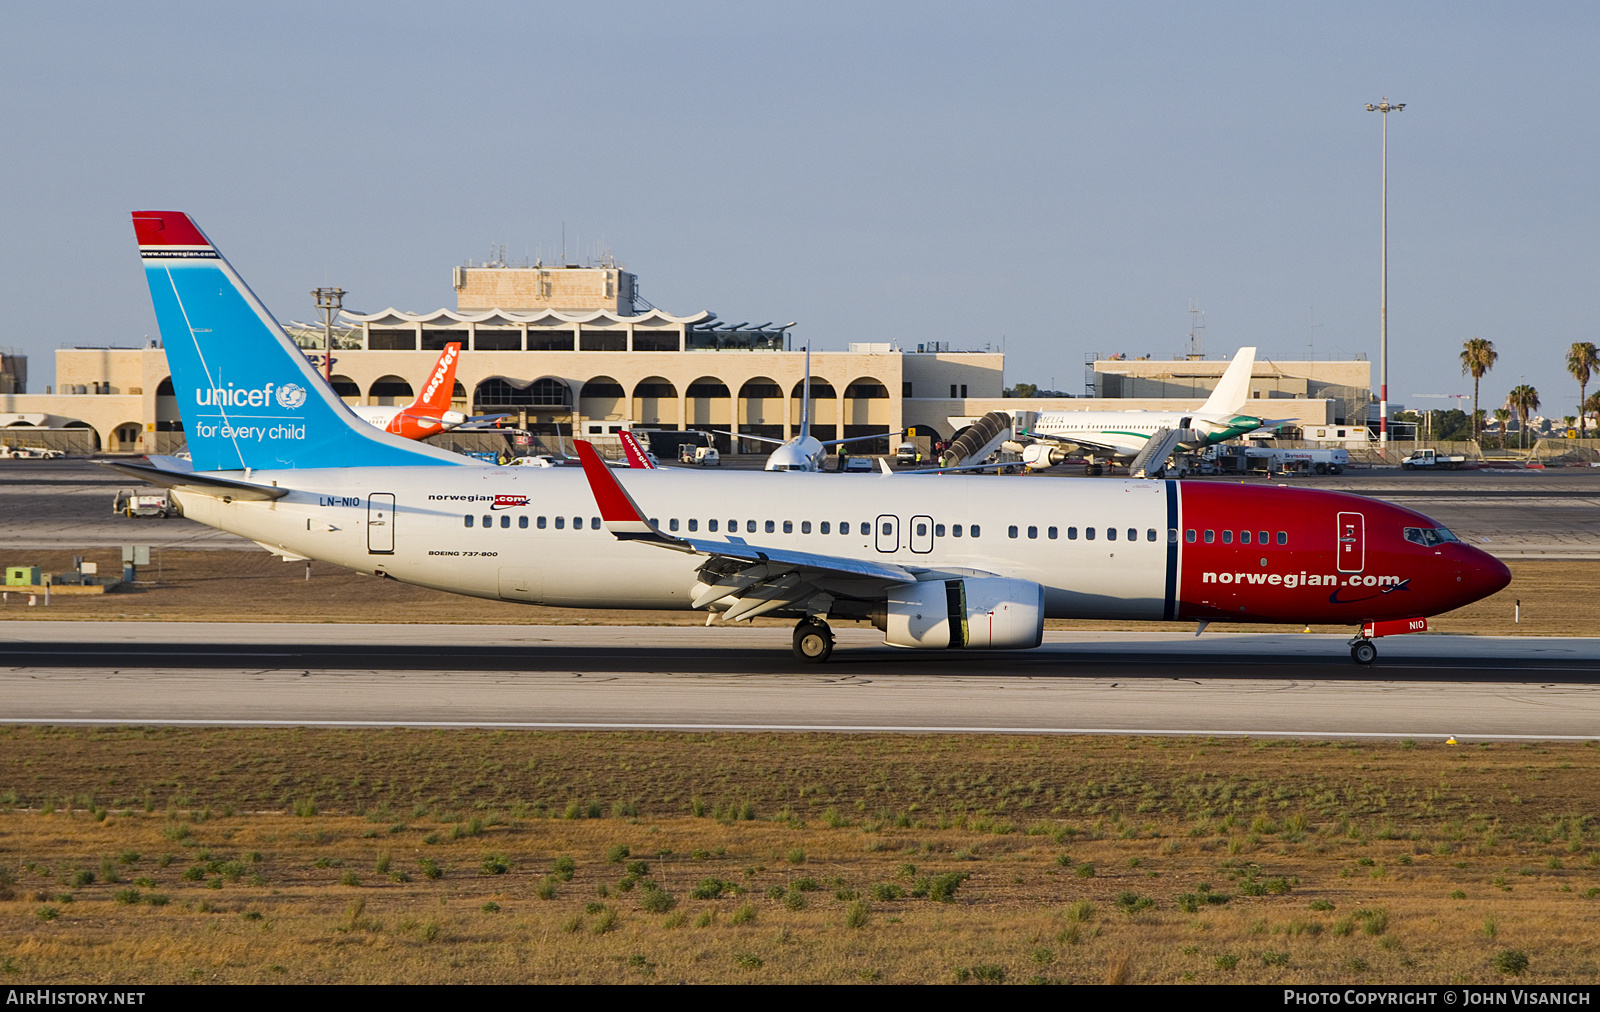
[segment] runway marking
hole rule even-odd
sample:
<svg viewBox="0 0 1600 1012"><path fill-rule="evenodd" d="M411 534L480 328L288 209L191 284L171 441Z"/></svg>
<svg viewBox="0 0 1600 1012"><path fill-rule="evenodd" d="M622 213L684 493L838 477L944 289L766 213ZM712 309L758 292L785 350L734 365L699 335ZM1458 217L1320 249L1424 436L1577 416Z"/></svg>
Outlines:
<svg viewBox="0 0 1600 1012"><path fill-rule="evenodd" d="M1111 735L1241 737L1293 737L1406 739L1454 737L1458 740L1574 741L1600 740L1600 735L1456 734L1445 732L1385 732L1103 728L1000 727L968 726L757 724L601 722L423 721L295 720L114 719L100 718L0 718L0 724L53 725L213 726L220 727L437 728L480 729L700 731L770 731L852 733L872 732L891 733Z"/></svg>

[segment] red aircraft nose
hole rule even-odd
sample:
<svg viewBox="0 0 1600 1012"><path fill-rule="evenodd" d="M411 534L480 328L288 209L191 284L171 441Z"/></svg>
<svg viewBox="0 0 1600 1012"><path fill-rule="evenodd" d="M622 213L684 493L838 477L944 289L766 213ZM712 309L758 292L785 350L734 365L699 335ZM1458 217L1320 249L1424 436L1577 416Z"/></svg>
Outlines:
<svg viewBox="0 0 1600 1012"><path fill-rule="evenodd" d="M1459 546L1463 556L1460 561L1461 605L1480 600L1496 593L1508 586L1511 581L1511 574L1507 566L1500 560L1477 548L1464 544Z"/></svg>

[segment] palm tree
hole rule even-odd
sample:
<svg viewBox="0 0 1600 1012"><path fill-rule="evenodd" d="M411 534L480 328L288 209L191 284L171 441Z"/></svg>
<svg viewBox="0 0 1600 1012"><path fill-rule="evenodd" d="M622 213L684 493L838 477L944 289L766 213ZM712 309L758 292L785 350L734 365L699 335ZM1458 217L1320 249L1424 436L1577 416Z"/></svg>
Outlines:
<svg viewBox="0 0 1600 1012"><path fill-rule="evenodd" d="M1534 387L1521 383L1510 392L1507 403L1517 413L1519 420L1519 447L1525 447L1525 436L1528 416L1540 407L1539 395Z"/></svg>
<svg viewBox="0 0 1600 1012"><path fill-rule="evenodd" d="M1489 340L1475 337L1465 342L1460 357L1463 373L1472 375L1474 382L1474 418L1478 416L1479 393L1479 381L1493 366L1497 360L1498 354ZM1477 438L1479 433L1475 425L1473 436Z"/></svg>
<svg viewBox="0 0 1600 1012"><path fill-rule="evenodd" d="M1600 390L1596 393L1587 397L1585 401L1580 407L1580 419L1592 415L1600 419Z"/></svg>
<svg viewBox="0 0 1600 1012"><path fill-rule="evenodd" d="M1586 399L1586 387L1594 371L1600 368L1600 351L1593 342L1574 342L1569 349L1566 362L1568 370L1580 383L1580 438L1585 438L1585 430L1581 412L1581 407Z"/></svg>

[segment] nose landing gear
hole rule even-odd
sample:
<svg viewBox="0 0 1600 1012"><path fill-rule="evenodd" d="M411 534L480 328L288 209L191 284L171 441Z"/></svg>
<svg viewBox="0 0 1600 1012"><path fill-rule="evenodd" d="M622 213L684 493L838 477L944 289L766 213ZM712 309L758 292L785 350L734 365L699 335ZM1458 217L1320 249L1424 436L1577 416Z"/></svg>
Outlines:
<svg viewBox="0 0 1600 1012"><path fill-rule="evenodd" d="M824 621L808 618L797 623L793 635L793 651L796 658L807 663L823 663L830 657L835 641L830 628Z"/></svg>

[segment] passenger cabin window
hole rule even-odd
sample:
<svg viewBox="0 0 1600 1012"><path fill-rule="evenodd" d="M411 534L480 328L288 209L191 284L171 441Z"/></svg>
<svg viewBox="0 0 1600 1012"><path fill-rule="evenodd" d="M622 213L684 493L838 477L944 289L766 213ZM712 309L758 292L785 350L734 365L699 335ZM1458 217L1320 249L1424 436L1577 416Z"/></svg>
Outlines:
<svg viewBox="0 0 1600 1012"><path fill-rule="evenodd" d="M489 528L493 526L493 515L482 515L482 526L485 528Z"/></svg>
<svg viewBox="0 0 1600 1012"><path fill-rule="evenodd" d="M675 532L679 530L679 521L676 517L669 520L669 531Z"/></svg>
<svg viewBox="0 0 1600 1012"><path fill-rule="evenodd" d="M757 533L757 521L752 519L746 521L746 533ZM768 521L768 532L772 531L771 521Z"/></svg>
<svg viewBox="0 0 1600 1012"><path fill-rule="evenodd" d="M1266 545L1270 543L1270 532L1262 531L1259 534L1259 544Z"/></svg>
<svg viewBox="0 0 1600 1012"><path fill-rule="evenodd" d="M1127 535L1127 540L1131 542L1137 541L1138 537L1137 529L1129 528L1126 533Z"/></svg>
<svg viewBox="0 0 1600 1012"><path fill-rule="evenodd" d="M1208 544L1214 543L1215 539L1215 531L1207 529L1204 533L1204 542Z"/></svg>
<svg viewBox="0 0 1600 1012"><path fill-rule="evenodd" d="M1185 535L1186 542L1191 544L1196 542L1197 538L1197 533L1195 529L1187 529Z"/></svg>
<svg viewBox="0 0 1600 1012"><path fill-rule="evenodd" d="M1078 536L1078 529L1074 526L1069 526L1067 529L1067 540L1077 540Z"/></svg>
<svg viewBox="0 0 1600 1012"><path fill-rule="evenodd" d="M915 532L916 537L926 537L928 532L928 525L924 522L916 523Z"/></svg>
<svg viewBox="0 0 1600 1012"><path fill-rule="evenodd" d="M1028 526L1028 539L1037 539L1038 535L1038 528L1035 526Z"/></svg>
<svg viewBox="0 0 1600 1012"><path fill-rule="evenodd" d="M1117 538L1117 529L1113 527L1108 527L1106 533L1106 539L1109 541L1115 541Z"/></svg>
<svg viewBox="0 0 1600 1012"><path fill-rule="evenodd" d="M945 524L934 524L934 531L935 537L944 537L946 534Z"/></svg>
<svg viewBox="0 0 1600 1012"><path fill-rule="evenodd" d="M801 525L801 534L808 534L812 533L812 521L803 521Z"/></svg>
<svg viewBox="0 0 1600 1012"><path fill-rule="evenodd" d="M975 538L979 537L981 533L980 525L974 524L970 526L970 537Z"/></svg>
<svg viewBox="0 0 1600 1012"><path fill-rule="evenodd" d="M831 527L830 522L822 521L819 525L819 533L823 535L827 535L831 533Z"/></svg>
<svg viewBox="0 0 1600 1012"><path fill-rule="evenodd" d="M1018 537L1018 527L1012 524L1008 529L1008 537L1014 539Z"/></svg>
<svg viewBox="0 0 1600 1012"><path fill-rule="evenodd" d="M1239 539L1241 544L1251 544L1251 531L1245 530L1239 533Z"/></svg>
<svg viewBox="0 0 1600 1012"><path fill-rule="evenodd" d="M1047 529L1047 537L1052 540L1058 539L1058 528L1052 526Z"/></svg>
<svg viewBox="0 0 1600 1012"><path fill-rule="evenodd" d="M470 528L474 526L474 518L471 514L464 516L464 527Z"/></svg>
<svg viewBox="0 0 1600 1012"><path fill-rule="evenodd" d="M547 525L547 518L543 516L539 516L536 521L536 527L541 530L546 529Z"/></svg>
<svg viewBox="0 0 1600 1012"><path fill-rule="evenodd" d="M1277 545L1286 545L1288 540L1287 533L1283 531L1279 531L1277 534Z"/></svg>
<svg viewBox="0 0 1600 1012"><path fill-rule="evenodd" d="M555 529L560 530L565 529L565 517L561 516L555 516L554 521Z"/></svg>
<svg viewBox="0 0 1600 1012"><path fill-rule="evenodd" d="M718 532L718 522L715 518L708 521L707 528L709 532L714 533Z"/></svg>
<svg viewBox="0 0 1600 1012"><path fill-rule="evenodd" d="M953 537L959 538L963 536L963 525L957 524L952 525L951 532Z"/></svg>
<svg viewBox="0 0 1600 1012"><path fill-rule="evenodd" d="M775 523L773 520L766 520L764 527L765 533L771 534L776 532Z"/></svg>
<svg viewBox="0 0 1600 1012"><path fill-rule="evenodd" d="M602 518L598 517L592 517L591 520L590 526L592 530L598 530L602 529Z"/></svg>
<svg viewBox="0 0 1600 1012"><path fill-rule="evenodd" d="M518 516L518 523L519 529L527 529L529 525L529 518L525 515Z"/></svg>
<svg viewBox="0 0 1600 1012"><path fill-rule="evenodd" d="M1092 527L1086 527L1084 530L1084 536L1086 541L1093 541L1096 537L1096 529Z"/></svg>
<svg viewBox="0 0 1600 1012"><path fill-rule="evenodd" d="M794 526L792 521L786 519L783 523L783 533L792 535Z"/></svg>
<svg viewBox="0 0 1600 1012"><path fill-rule="evenodd" d="M500 519L500 526L504 529L508 529L511 525L511 517L507 514L503 514Z"/></svg>
<svg viewBox="0 0 1600 1012"><path fill-rule="evenodd" d="M1156 542L1158 537L1156 529L1148 529L1146 533L1146 538L1147 542Z"/></svg>
<svg viewBox="0 0 1600 1012"><path fill-rule="evenodd" d="M1233 543L1233 532L1230 530L1224 530L1221 534L1221 539L1223 544L1229 544Z"/></svg>

